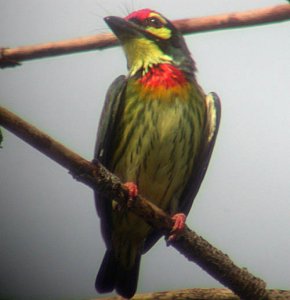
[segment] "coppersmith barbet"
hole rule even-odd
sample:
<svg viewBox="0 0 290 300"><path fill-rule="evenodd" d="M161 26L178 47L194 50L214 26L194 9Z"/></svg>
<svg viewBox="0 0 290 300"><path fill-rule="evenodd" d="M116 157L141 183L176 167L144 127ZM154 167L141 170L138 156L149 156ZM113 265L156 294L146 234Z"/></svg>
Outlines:
<svg viewBox="0 0 290 300"><path fill-rule="evenodd" d="M139 193L173 216L177 224L173 231L181 229L184 222L182 216L187 215L205 174L210 158L218 130L220 117L220 103L216 94L212 93L206 95L197 82L195 75L196 67L182 35L167 18L150 9L142 9L122 18L110 16L104 19L120 41L127 59L128 75L117 77L108 90L97 135L95 158L124 182L129 182L128 186L133 194L134 186ZM101 222L102 233L107 249L96 280L96 289L101 293L115 290L124 297L129 298L133 296L136 290L141 255L148 251L162 235L127 209L120 209L113 199L107 199L96 192L96 206Z"/></svg>

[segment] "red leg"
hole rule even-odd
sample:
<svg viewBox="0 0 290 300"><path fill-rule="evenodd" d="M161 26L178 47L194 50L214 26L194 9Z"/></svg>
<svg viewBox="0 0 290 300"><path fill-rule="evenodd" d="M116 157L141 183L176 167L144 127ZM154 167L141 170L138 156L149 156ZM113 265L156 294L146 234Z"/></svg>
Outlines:
<svg viewBox="0 0 290 300"><path fill-rule="evenodd" d="M138 189L137 185L133 182L126 182L125 184L124 182L124 186L128 189L129 197L128 206L129 208L132 204L133 199L138 195Z"/></svg>
<svg viewBox="0 0 290 300"><path fill-rule="evenodd" d="M113 209L116 210L121 211L127 207L128 208L130 208L132 205L134 199L138 194L138 189L137 185L133 182L127 182L122 185L128 190L128 193L129 195L127 203L122 205L115 203L115 205L113 205Z"/></svg>
<svg viewBox="0 0 290 300"><path fill-rule="evenodd" d="M136 197L138 194L138 189L137 185L133 182L127 182L123 184L125 185L124 186L128 189L129 195L132 198Z"/></svg>
<svg viewBox="0 0 290 300"><path fill-rule="evenodd" d="M176 213L178 214L173 215L172 219L174 222L174 224L170 233L170 235L168 239L169 242L175 240L182 231L184 230L185 226L186 217L185 214L181 213Z"/></svg>

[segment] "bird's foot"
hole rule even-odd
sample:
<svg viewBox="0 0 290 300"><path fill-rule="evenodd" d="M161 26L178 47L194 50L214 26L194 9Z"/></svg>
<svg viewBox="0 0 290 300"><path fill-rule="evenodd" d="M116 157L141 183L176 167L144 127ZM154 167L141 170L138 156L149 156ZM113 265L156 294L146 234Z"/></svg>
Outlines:
<svg viewBox="0 0 290 300"><path fill-rule="evenodd" d="M134 200L138 194L138 186L133 182L127 182L123 184L125 185L124 186L128 191L129 197L127 205L130 208L131 207Z"/></svg>
<svg viewBox="0 0 290 300"><path fill-rule="evenodd" d="M170 242L175 241L178 237L183 231L185 227L185 224L186 218L185 214L181 213L178 213L174 215L173 214L172 219L174 223L167 241Z"/></svg>

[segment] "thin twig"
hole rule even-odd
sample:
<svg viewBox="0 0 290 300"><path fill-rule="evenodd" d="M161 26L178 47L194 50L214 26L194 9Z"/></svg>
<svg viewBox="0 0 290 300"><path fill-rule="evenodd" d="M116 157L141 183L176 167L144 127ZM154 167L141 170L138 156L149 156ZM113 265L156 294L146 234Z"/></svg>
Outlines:
<svg viewBox="0 0 290 300"><path fill-rule="evenodd" d="M176 27L186 34L222 29L226 29L249 26L266 24L276 22L286 21L290 20L290 5L287 4L270 7L243 12L224 14L212 16L196 18L184 19L173 21ZM0 68L10 67L19 65L21 61L72 53L91 50L101 49L114 46L117 44L116 38L112 34L107 33L62 41L14 48L0 48Z"/></svg>
<svg viewBox="0 0 290 300"><path fill-rule="evenodd" d="M6 109L0 107L0 125L7 129L70 171L73 177L94 189L98 189L99 192L109 195L111 199L115 199L122 205L126 204L128 199L128 193L119 179L107 170L99 163L91 163L42 132ZM243 299L251 300L268 299L265 282L249 273L246 269L237 267L228 256L212 246L208 242L186 227L183 233L177 240L170 243L175 248L188 259L196 263L224 285L230 289ZM170 217L156 206L139 195L130 206L131 211L146 221L146 222L162 231L165 235L169 233L173 225Z"/></svg>

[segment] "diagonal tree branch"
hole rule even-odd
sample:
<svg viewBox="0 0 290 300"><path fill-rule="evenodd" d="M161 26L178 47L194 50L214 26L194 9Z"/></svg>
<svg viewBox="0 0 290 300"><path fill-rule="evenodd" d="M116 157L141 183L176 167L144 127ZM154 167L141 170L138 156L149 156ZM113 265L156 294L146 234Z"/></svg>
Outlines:
<svg viewBox="0 0 290 300"><path fill-rule="evenodd" d="M97 162L91 163L7 110L0 106L0 124L7 129L67 169L75 179L91 187L109 195L123 205L127 203L128 196L127 191L117 177ZM243 299L251 300L264 299L272 299L273 294L265 289L266 284L260 279L249 273L246 269L238 267L224 254L187 227L179 239L170 244L190 260L196 263L224 285L229 288L237 295ZM177 20L173 23L184 33L189 33L256 25L289 20L290 16L290 5L286 4L267 8L238 13L225 14L216 16L190 19ZM70 40L11 49L5 48L0 49L0 68L18 65L20 61L38 58L104 48L116 45L116 39L111 33ZM129 209L151 225L157 228L167 235L172 227L172 221L169 216L153 204L139 195Z"/></svg>
<svg viewBox="0 0 290 300"><path fill-rule="evenodd" d="M185 34L215 30L267 24L275 22L288 21L290 20L290 5L288 4L276 6L236 13L232 13L198 18L182 19L174 21L175 26L181 30ZM112 34L108 33L67 40L36 45L13 48L0 48L0 68L10 67L19 65L21 61L66 54L84 51L100 49L115 46L117 43L116 39Z"/></svg>
<svg viewBox="0 0 290 300"><path fill-rule="evenodd" d="M107 170L100 164L90 162L70 150L33 126L29 124L11 112L4 108L0 107L0 125L13 133L67 169L68 169L74 178L90 187L108 195L117 201L122 205L126 205L128 198L128 193L118 178ZM229 257L214 247L201 237L187 227L179 239L170 243L175 248L188 259L196 263L208 273L243 299L251 300L268 299L268 294L265 282L249 273L245 268L239 268L231 261ZM128 209L143 219L151 225L160 230L166 235L169 233L173 225L170 217L156 206L139 195Z"/></svg>

